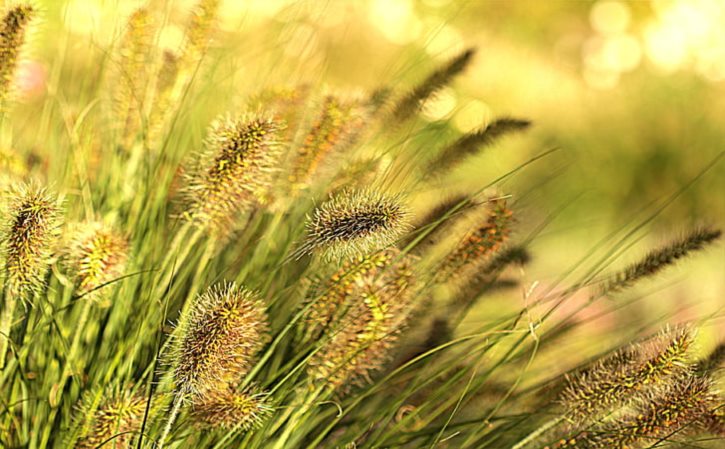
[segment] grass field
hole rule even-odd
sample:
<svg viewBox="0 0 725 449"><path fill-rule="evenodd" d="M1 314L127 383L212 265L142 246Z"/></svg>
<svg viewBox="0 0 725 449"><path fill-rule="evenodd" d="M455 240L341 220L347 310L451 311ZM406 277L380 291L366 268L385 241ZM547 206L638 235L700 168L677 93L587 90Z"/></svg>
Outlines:
<svg viewBox="0 0 725 449"><path fill-rule="evenodd" d="M231 0L74 2L5 1L0 19L0 448L417 448L719 448L725 439L723 387L725 263L720 230L723 216L722 85L717 66L693 46L677 65L654 45L679 26L715 49L718 4L687 11L686 6L613 2L456 2L424 1L236 2ZM644 48L658 67L652 71L628 58L641 20ZM598 53L609 41L622 43L616 65ZM576 69L568 69L575 40L586 50ZM669 15L684 11L700 25L668 22Z"/></svg>

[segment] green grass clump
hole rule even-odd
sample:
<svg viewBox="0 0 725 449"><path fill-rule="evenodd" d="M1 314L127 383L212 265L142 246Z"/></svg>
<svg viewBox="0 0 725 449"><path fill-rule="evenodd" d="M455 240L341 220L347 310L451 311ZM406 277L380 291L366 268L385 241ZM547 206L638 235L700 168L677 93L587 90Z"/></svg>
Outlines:
<svg viewBox="0 0 725 449"><path fill-rule="evenodd" d="M0 355L0 448L405 448L644 447L655 439L686 441L722 434L722 397L716 390L723 351L697 360L694 328L710 325L717 317L676 318L668 314L598 330L587 322L591 310L606 317L645 298L627 296L638 281L717 241L715 228L700 228L611 277L602 273L658 210L612 234L557 280L530 282L525 271L532 258L547 258L533 248L549 220L539 223L515 183L528 167L552 153L544 152L490 179L461 184L455 172L506 136L529 129L530 120L507 117L480 124L478 131L443 137L438 124L422 121L417 112L468 68L476 52L468 48L410 88L390 79L374 92L339 90L308 80L280 87L261 85L215 104L203 98L216 87L211 73L230 57L209 43L224 40L216 28L221 2L200 0L185 18L180 48L161 48L162 25L175 15L153 2L131 13L118 36L93 62L100 72L81 81L66 78L78 61L60 58L43 101L9 105L0 119L0 181L2 220ZM37 9L21 4L4 13L0 54L1 99L4 103L25 45L24 28ZM563 354L558 346L579 330L610 337L594 347L607 350L598 362L578 353ZM27 123L37 112L42 150L27 144ZM689 321L657 335L639 339L668 321ZM519 286L521 295L500 294Z"/></svg>

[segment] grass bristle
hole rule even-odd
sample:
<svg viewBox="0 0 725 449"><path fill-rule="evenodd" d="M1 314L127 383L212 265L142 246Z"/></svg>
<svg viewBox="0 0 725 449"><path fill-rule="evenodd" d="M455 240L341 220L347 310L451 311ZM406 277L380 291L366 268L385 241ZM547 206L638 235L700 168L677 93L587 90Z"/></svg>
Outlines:
<svg viewBox="0 0 725 449"><path fill-rule="evenodd" d="M174 379L179 390L184 394L195 396L202 396L208 392L221 390L244 376L252 365L254 356L266 342L267 319L265 310L256 294L232 283L225 283L212 287L196 298L187 318L181 317L180 340L174 355Z"/></svg>
<svg viewBox="0 0 725 449"><path fill-rule="evenodd" d="M233 430L239 429L249 431L260 425L273 413L273 409L267 402L267 394L249 389L239 392L230 387L213 391L194 401L192 407L191 416L200 427Z"/></svg>
<svg viewBox="0 0 725 449"><path fill-rule="evenodd" d="M307 227L308 236L298 250L299 255L315 252L320 252L326 260L343 260L364 255L391 245L408 230L409 212L401 196L387 194L379 191L366 189L344 191L319 206L308 220Z"/></svg>

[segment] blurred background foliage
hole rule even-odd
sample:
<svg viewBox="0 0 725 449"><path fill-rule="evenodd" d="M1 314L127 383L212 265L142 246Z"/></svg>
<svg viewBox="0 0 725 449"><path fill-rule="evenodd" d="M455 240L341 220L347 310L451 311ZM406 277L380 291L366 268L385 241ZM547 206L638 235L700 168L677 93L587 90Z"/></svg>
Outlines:
<svg viewBox="0 0 725 449"><path fill-rule="evenodd" d="M723 151L725 99L725 2L718 0L613 1L535 0L411 0L329 1L229 0L222 2L221 18L211 52L198 75L212 82L198 83L185 100L189 106L175 124L181 137L170 145L198 145L211 118L223 111L242 107L249 95L266 87L304 83L342 91L408 86L464 48L472 46L479 50L471 67L452 86L443 90L424 110L425 122L412 127L410 144L430 154L449 138L506 115L528 118L535 122L530 134L507 138L498 148L489 149L459 172L459 181L431 192L430 203L449 192L486 184L548 148L560 149L508 180L500 190L516 197L522 237L552 215L556 216L532 244L533 263L525 269L526 287L544 288L610 232L632 224L648 207L657 206L694 178ZM22 88L26 107L17 108L15 139L30 150L26 157L51 173L66 164L53 165L58 152L72 149L52 140L54 126L70 126L97 97L105 95L103 73L109 51L120 35L127 16L144 2L132 0L43 0L44 22L33 40L32 57L23 63ZM676 316L676 321L707 315L721 316L725 295L725 253L722 245L671 270L667 279L634 289L630 296L645 294L651 297L596 320L585 332L609 333L614 329ZM648 249L699 223L723 224L725 213L725 162L720 160L639 233L637 244L613 262L612 270L638 258ZM157 45L176 49L181 41L184 20L193 0L154 1L169 14ZM522 292L506 291L484 302L470 325L474 326L508 300L513 310L521 306ZM725 336L722 317L703 331L703 344L707 349ZM567 339L561 350L582 349L594 353L607 347L606 339L592 346L592 340Z"/></svg>

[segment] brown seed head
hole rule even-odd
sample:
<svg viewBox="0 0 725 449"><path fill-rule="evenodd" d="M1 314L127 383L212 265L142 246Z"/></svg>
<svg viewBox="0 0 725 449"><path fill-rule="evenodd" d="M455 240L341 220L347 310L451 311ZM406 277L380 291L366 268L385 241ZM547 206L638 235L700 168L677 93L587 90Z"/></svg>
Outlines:
<svg viewBox="0 0 725 449"><path fill-rule="evenodd" d="M388 195L374 190L348 190L333 197L316 209L312 217L308 219L307 227L308 237L297 252L297 256L320 250L326 260L343 260L350 257L362 256L390 245L403 235L408 228L409 211L399 196Z"/></svg>
<svg viewBox="0 0 725 449"><path fill-rule="evenodd" d="M123 449L128 448L140 429L146 408L146 398L127 390L118 391L113 389L109 389L100 396L100 404L96 403L100 395L86 394L77 415L77 421L82 423L81 435L75 446L76 449L93 449L101 447L112 449Z"/></svg>
<svg viewBox="0 0 725 449"><path fill-rule="evenodd" d="M7 99L13 87L15 73L21 53L22 47L25 42L29 23L35 16L37 12L35 8L29 4L20 4L9 9L5 14L0 25L0 103L4 103Z"/></svg>
<svg viewBox="0 0 725 449"><path fill-rule="evenodd" d="M187 176L187 184L183 193L187 201L185 217L200 226L208 226L217 231L224 231L231 227L237 215L250 210L267 191L272 180L273 172L277 165L280 152L278 134L282 124L269 119L254 119L250 120L225 118L219 120L212 125L206 144L206 151L197 158Z"/></svg>
<svg viewBox="0 0 725 449"><path fill-rule="evenodd" d="M570 418L580 421L596 419L600 414L633 400L650 390L666 384L671 378L687 369L687 357L694 338L693 331L687 328L680 328L670 331L665 331L658 336L643 342L634 344L607 357L591 368L569 379L569 384L560 397Z"/></svg>
<svg viewBox="0 0 725 449"><path fill-rule="evenodd" d="M94 222L80 225L75 231L66 255L66 265L75 280L78 292L82 294L90 292L123 275L124 270L128 256L128 243L127 239L102 223Z"/></svg>
<svg viewBox="0 0 725 449"><path fill-rule="evenodd" d="M318 301L326 301L310 315L311 325L315 328L323 327L322 346L312 357L308 366L308 373L313 380L324 383L333 389L345 390L369 381L372 373L384 364L399 334L412 310L414 283L411 260L408 256L401 257L397 250L389 249L383 257L372 260L373 256L360 261L355 268L347 267L348 273L338 273L328 284L330 294L321 296ZM329 316L334 316L334 321L328 320Z"/></svg>
<svg viewBox="0 0 725 449"><path fill-rule="evenodd" d="M175 352L175 361L174 378L182 395L202 396L211 391L221 389L245 375L252 364L253 357L265 343L267 338L267 317L261 302L256 294L231 282L210 287L204 294L197 297L187 318L183 318L180 327L181 340Z"/></svg>
<svg viewBox="0 0 725 449"><path fill-rule="evenodd" d="M258 426L272 414L273 409L267 402L267 394L251 389L239 392L230 387L212 391L193 402L191 415L200 427L227 429L240 429L246 431L250 430Z"/></svg>
<svg viewBox="0 0 725 449"><path fill-rule="evenodd" d="M2 236L5 259L6 287L11 295L25 295L41 286L52 255L52 248L57 238L60 221L59 216L59 210L55 196L33 185L21 184L12 187L10 198L11 203L7 222Z"/></svg>

